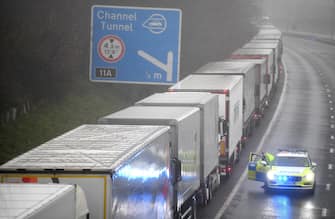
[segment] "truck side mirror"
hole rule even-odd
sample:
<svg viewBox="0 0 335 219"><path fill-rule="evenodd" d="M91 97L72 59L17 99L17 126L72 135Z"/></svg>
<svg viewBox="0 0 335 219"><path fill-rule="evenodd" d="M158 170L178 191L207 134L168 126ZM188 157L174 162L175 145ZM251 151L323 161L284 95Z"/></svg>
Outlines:
<svg viewBox="0 0 335 219"><path fill-rule="evenodd" d="M170 177L171 175L170 181L171 179L171 184L173 184L173 185L180 181L181 181L181 162L180 160L176 158L172 158L170 162L171 170L170 175L171 173Z"/></svg>
<svg viewBox="0 0 335 219"><path fill-rule="evenodd" d="M219 134L220 136L224 136L227 131L228 127L227 126L226 120L225 122L224 118L220 117L219 120L218 129L219 127Z"/></svg>

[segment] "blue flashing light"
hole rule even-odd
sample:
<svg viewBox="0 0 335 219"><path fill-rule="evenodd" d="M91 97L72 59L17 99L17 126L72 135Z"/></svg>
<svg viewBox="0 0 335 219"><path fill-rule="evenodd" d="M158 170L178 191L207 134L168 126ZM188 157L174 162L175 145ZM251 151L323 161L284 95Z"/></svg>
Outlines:
<svg viewBox="0 0 335 219"><path fill-rule="evenodd" d="M288 176L277 176L277 180L280 182L287 182L289 180Z"/></svg>

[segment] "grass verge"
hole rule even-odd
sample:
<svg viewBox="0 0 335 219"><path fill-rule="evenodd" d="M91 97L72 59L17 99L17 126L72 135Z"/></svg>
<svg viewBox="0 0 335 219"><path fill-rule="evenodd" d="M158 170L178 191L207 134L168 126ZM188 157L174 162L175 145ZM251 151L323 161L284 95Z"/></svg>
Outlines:
<svg viewBox="0 0 335 219"><path fill-rule="evenodd" d="M85 85L85 87L81 87L81 89L73 92L59 101L50 103L42 103L35 107L35 109L25 115L21 116L14 122L9 123L4 126L0 127L0 164L1 164L43 143L72 129L82 124L94 124L99 117L118 110L126 106L128 103L119 96L115 95L107 87L99 87L92 85ZM84 89L84 92L79 91Z"/></svg>

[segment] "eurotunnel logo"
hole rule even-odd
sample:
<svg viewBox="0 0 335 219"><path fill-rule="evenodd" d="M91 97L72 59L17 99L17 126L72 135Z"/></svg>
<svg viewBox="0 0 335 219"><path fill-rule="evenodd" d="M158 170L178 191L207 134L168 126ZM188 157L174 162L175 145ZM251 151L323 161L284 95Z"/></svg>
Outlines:
<svg viewBox="0 0 335 219"><path fill-rule="evenodd" d="M116 62L122 59L123 56L125 52L125 46L121 38L118 37L113 35L107 35L100 40L98 44L98 53L99 55L104 61L109 62Z"/></svg>
<svg viewBox="0 0 335 219"><path fill-rule="evenodd" d="M148 29L151 33L155 34L159 34L163 33L166 29L167 27L167 23L166 19L163 15L159 14L153 14L143 23L143 27Z"/></svg>
<svg viewBox="0 0 335 219"><path fill-rule="evenodd" d="M148 84L175 84L179 79L180 52L181 30L181 18L182 14L181 9L132 7L112 6L96 5L92 7L91 22L91 39L90 62L90 80L97 82L131 83Z"/></svg>

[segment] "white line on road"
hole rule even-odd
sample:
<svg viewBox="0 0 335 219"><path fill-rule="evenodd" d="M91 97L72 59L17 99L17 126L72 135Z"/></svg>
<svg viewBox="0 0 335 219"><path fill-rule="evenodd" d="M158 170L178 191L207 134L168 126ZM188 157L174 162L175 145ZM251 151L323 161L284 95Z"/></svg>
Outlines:
<svg viewBox="0 0 335 219"><path fill-rule="evenodd" d="M334 153L334 148L330 148L330 153Z"/></svg>
<svg viewBox="0 0 335 219"><path fill-rule="evenodd" d="M326 190L329 191L330 191L331 184L326 184Z"/></svg>
<svg viewBox="0 0 335 219"><path fill-rule="evenodd" d="M332 170L333 169L333 165L332 164L328 164L328 170Z"/></svg>
<svg viewBox="0 0 335 219"><path fill-rule="evenodd" d="M328 212L327 208L322 208L321 216L324 217L328 216L327 215L327 210Z"/></svg>
<svg viewBox="0 0 335 219"><path fill-rule="evenodd" d="M265 140L269 135L274 123L275 122L282 107L284 99L284 97L286 93L287 77L286 72L284 74L284 84L283 88L278 105L266 131L262 138L260 143L256 150L256 154L260 152L264 145ZM214 219L220 219L227 208L230 204L237 192L243 182L246 178L248 170L248 167L246 167L241 176L226 200L225 201L223 205L219 210L216 215ZM286 69L286 65L284 61L283 63L285 71Z"/></svg>

